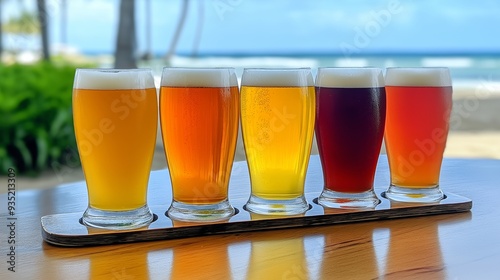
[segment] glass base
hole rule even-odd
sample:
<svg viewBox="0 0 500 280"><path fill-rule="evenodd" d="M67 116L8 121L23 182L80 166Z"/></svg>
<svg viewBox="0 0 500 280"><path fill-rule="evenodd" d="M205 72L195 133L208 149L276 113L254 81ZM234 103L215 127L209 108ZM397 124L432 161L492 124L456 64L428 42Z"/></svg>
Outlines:
<svg viewBox="0 0 500 280"><path fill-rule="evenodd" d="M311 208L306 201L304 196L301 196L294 199L286 200L273 200L263 199L253 195L251 195L249 199L244 208L248 211L258 214L269 215L296 215L304 213Z"/></svg>
<svg viewBox="0 0 500 280"><path fill-rule="evenodd" d="M228 200L225 200L219 203L215 204L188 204L179 202L174 200L171 205L166 214L169 217L176 220L190 222L212 222L226 220L235 214L235 210L230 204Z"/></svg>
<svg viewBox="0 0 500 280"><path fill-rule="evenodd" d="M327 189L324 189L318 199L318 203L324 207L333 208L355 209L362 208L373 208L377 206L380 202L373 190L368 191L359 193L352 193L338 192Z"/></svg>
<svg viewBox="0 0 500 280"><path fill-rule="evenodd" d="M153 214L150 210L147 204L135 210L125 211L106 211L93 208L89 206L82 216L82 223L87 226L98 228L116 230L133 229L143 227L149 225L153 220Z"/></svg>
<svg viewBox="0 0 500 280"><path fill-rule="evenodd" d="M387 191L384 194L385 197L391 200L400 202L404 202L427 203L438 202L444 198L444 194L439 187L439 184L431 188L409 188L397 186L391 184Z"/></svg>

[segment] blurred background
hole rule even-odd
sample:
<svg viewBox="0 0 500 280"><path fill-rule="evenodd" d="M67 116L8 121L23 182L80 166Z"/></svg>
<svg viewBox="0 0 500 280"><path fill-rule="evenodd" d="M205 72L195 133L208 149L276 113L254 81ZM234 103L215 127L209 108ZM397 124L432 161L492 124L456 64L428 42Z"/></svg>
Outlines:
<svg viewBox="0 0 500 280"><path fill-rule="evenodd" d="M158 87L161 69L166 66L211 67L224 66L235 67L240 78L243 67L311 67L314 71L321 66L372 66L384 68L394 66L445 66L451 69L454 91L454 108L450 122L451 127L445 157L500 158L500 37L497 30L500 25L500 2L492 0L478 2L457 0L432 1L372 0L343 1L251 0L0 0L0 54L0 177L12 166L17 170L19 189L42 188L83 179L73 132L71 109L71 95L74 72L76 67L111 67L124 68L147 67L153 69ZM161 141L159 137L153 169L166 168ZM245 160L240 140L235 160Z"/></svg>

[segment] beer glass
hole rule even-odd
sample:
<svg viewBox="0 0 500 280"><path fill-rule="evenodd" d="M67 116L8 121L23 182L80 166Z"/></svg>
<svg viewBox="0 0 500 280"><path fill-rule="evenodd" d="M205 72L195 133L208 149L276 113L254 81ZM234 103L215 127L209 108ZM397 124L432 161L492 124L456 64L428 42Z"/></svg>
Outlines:
<svg viewBox="0 0 500 280"><path fill-rule="evenodd" d="M324 179L324 188L318 199L318 203L326 207L339 208L373 208L380 202L373 190L374 178L384 133L386 110L386 100L382 70L377 68L318 68L316 80L316 120L315 131Z"/></svg>
<svg viewBox="0 0 500 280"><path fill-rule="evenodd" d="M228 201L228 187L235 151L238 131L239 113L239 92L236 76L232 68L163 68L160 93L160 117L163 142L172 185L173 201L166 214L173 219L184 221L217 221L224 220L233 215L235 211Z"/></svg>
<svg viewBox="0 0 500 280"><path fill-rule="evenodd" d="M306 212L309 206L304 197L304 182L310 154L314 130L315 95L313 79L309 68L284 69L262 69L248 68L243 71L241 86L241 111L242 133L250 176L251 186L251 195L245 206L246 210L259 214L294 215Z"/></svg>
<svg viewBox="0 0 500 280"><path fill-rule="evenodd" d="M147 188L156 140L157 128L157 96L153 78L150 69L121 70L117 69L77 69L74 80L73 103L74 125L78 149L87 186L89 205L82 218L84 224L93 227L111 229L124 229L141 227L151 223L153 216L147 204Z"/></svg>
<svg viewBox="0 0 500 280"><path fill-rule="evenodd" d="M441 200L444 196L439 186L439 176L449 128L449 120L452 107L452 87L450 75L448 68L388 68L386 74L387 114L385 138L391 176L390 186L385 193L386 197L392 200L406 202L435 202Z"/></svg>

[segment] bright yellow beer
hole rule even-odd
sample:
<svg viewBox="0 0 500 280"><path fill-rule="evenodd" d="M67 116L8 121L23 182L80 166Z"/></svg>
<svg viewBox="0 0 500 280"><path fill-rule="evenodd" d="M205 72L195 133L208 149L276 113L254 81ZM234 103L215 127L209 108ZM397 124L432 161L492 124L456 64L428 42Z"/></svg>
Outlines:
<svg viewBox="0 0 500 280"><path fill-rule="evenodd" d="M89 200L89 206L95 209L109 211L124 211L136 209L146 205L146 196L150 170L155 146L157 129L157 101L156 90L151 80L146 88L135 77L128 75L122 76L118 75L113 79L107 79L94 75L79 73L80 77L75 78L75 84L73 94L73 104L74 124L77 143L88 190Z"/></svg>
<svg viewBox="0 0 500 280"><path fill-rule="evenodd" d="M305 176L311 147L315 116L315 91L313 86L248 86L242 85L241 92L241 109L242 129L252 185L252 194L260 198L280 200L292 199L301 196L303 192Z"/></svg>
<svg viewBox="0 0 500 280"><path fill-rule="evenodd" d="M313 137L315 114L315 90L310 68L269 69L247 68L243 72L241 84L241 109L242 133L250 176L251 194L243 209L259 215L297 215L305 213L309 207L304 195L304 185Z"/></svg>

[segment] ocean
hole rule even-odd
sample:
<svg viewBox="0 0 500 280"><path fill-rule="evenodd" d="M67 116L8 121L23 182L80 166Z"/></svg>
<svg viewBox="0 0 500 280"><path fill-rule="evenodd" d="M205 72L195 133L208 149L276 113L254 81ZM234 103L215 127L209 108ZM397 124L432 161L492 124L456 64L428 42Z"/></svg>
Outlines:
<svg viewBox="0 0 500 280"><path fill-rule="evenodd" d="M239 78L245 67L311 67L314 76L318 67L364 67L368 66L384 68L391 67L449 67L454 85L464 86L486 83L500 87L500 54L399 54L395 55L387 54L380 54L346 57L342 55L260 55L205 55L193 57L186 55L174 55L170 62L170 66L177 67L234 67ZM162 68L167 65L164 59L158 57L148 61L139 61L139 67L147 67L152 69L156 76L160 76ZM102 67L113 67L109 64Z"/></svg>

